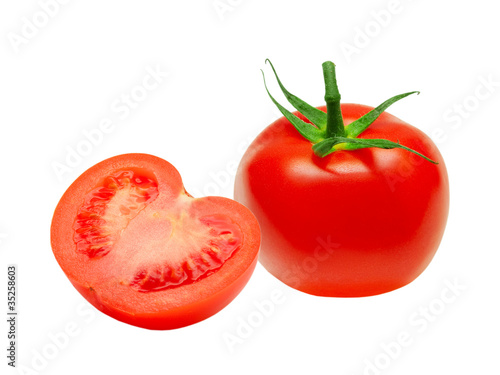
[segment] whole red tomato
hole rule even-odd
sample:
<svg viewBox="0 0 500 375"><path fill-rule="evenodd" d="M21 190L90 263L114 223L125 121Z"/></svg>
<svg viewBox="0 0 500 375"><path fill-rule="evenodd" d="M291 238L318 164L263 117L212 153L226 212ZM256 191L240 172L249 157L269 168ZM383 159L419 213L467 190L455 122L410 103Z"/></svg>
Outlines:
<svg viewBox="0 0 500 375"><path fill-rule="evenodd" d="M430 263L440 243L447 220L449 201L449 189L447 173L442 156L431 140L420 130L389 114L382 111L394 102L411 93L395 97L376 108L355 104L339 104L340 96L336 87L333 63L323 64L325 74L327 106L315 109L291 94L279 83L288 100L307 117L297 112L292 114L275 102L285 115L266 128L252 143L243 157L236 176L235 199L250 208L261 224L262 244L259 260L269 272L286 284L307 293L323 296L353 297L375 295L399 288L413 281Z"/></svg>

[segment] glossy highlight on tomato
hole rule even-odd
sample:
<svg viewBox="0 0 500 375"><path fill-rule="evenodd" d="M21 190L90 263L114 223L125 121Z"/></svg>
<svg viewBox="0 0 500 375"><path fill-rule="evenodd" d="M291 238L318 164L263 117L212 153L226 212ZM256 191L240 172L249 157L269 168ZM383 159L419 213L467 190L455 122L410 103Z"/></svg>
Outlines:
<svg viewBox="0 0 500 375"><path fill-rule="evenodd" d="M256 264L260 241L259 225L250 211L239 203L223 197L194 198L185 191L180 175L171 164L155 156L144 154L125 154L105 160L86 171L70 186L61 199L55 211L51 228L51 241L54 254L65 274L80 293L97 308L108 315L126 323L149 329L174 329L201 321L220 311L240 292L250 277Z"/></svg>

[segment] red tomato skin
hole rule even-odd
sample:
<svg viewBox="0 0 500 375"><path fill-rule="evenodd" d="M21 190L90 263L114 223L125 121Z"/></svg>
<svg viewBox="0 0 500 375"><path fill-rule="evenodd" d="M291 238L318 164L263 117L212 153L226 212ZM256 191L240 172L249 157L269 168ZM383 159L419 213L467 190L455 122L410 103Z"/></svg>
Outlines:
<svg viewBox="0 0 500 375"><path fill-rule="evenodd" d="M170 330L185 327L200 322L209 318L217 313L229 304L242 290L248 282L254 270L257 263L257 256L251 264L239 275L223 290L212 294L208 294L202 299L193 302L188 305L161 311L134 313L125 311L115 307L111 304L103 303L93 290L72 280L70 280L74 286L86 300L103 313L119 321L135 326L152 330Z"/></svg>
<svg viewBox="0 0 500 375"><path fill-rule="evenodd" d="M221 310L239 294L248 281L256 265L260 246L260 230L257 220L251 212L236 201L222 197L210 197L194 198L185 191L180 175L173 165L162 159L149 154L124 154L107 159L90 168L74 181L64 194L55 210L51 227L51 244L55 258L72 284L88 302L102 312L122 322L146 329L161 330L181 328L201 321L208 318ZM151 171L158 183L159 196L147 209L162 209L178 201L190 202L189 207L208 214L221 212L237 222L243 234L242 246L217 270L208 276L190 283L163 290L144 293L136 291L128 285L109 276L107 267L114 267L106 258L94 259L75 251L73 223L86 194L93 189L97 182L114 170L141 168ZM141 245L141 239L137 238L137 246Z"/></svg>
<svg viewBox="0 0 500 375"><path fill-rule="evenodd" d="M370 148L352 151L337 151L323 158L314 155L311 143L304 139L285 118L280 118L265 129L248 148L238 168L235 185L235 199L250 208L260 222L262 242L259 260L268 271L287 285L309 294L336 297L357 297L375 295L395 290L411 282L421 274L431 261L443 236L449 210L449 186L447 173L443 158L431 139L418 129L385 112L359 137L389 139L418 151L439 163L435 165L406 150ZM341 104L345 126L370 111L373 107L355 104Z"/></svg>

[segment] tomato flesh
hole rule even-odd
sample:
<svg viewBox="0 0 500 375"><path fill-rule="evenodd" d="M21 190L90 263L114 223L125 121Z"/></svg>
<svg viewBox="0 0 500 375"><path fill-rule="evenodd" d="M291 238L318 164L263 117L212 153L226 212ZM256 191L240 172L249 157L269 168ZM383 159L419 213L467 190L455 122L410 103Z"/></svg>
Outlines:
<svg viewBox="0 0 500 375"><path fill-rule="evenodd" d="M92 304L109 315L127 323L151 329L166 329L182 327L204 319L220 310L236 296L247 281L255 266L260 242L260 233L258 223L250 211L237 202L222 197L193 198L185 191L178 173L168 162L150 155L140 154L127 154L106 160L90 169L77 179L64 195L55 211L52 226L52 247L57 260L72 283Z"/></svg>
<svg viewBox="0 0 500 375"><path fill-rule="evenodd" d="M119 239L119 235L136 216L153 200L158 196L158 188L157 183L154 179L146 177L144 171L118 171L108 176L86 196L84 202L79 210L73 227L75 231L74 240L76 244L77 251L92 257L106 255Z"/></svg>
<svg viewBox="0 0 500 375"><path fill-rule="evenodd" d="M137 253L134 248L128 259L133 258L133 264L139 264L135 271L130 285L140 291L147 292L165 289L193 282L210 275L222 266L225 262L241 245L241 231L237 224L230 222L230 218L221 216L204 216L196 220L194 225L187 225L183 223L175 223L174 225L179 228L174 231L171 224L167 222L160 224L160 228L170 226L170 232L176 232L170 235L168 229L159 234L163 237L155 237L154 242L144 247L150 250ZM161 245L157 245L157 241L162 241ZM127 256L127 250L121 254ZM176 249L170 253L169 249ZM157 260L164 259L163 263Z"/></svg>

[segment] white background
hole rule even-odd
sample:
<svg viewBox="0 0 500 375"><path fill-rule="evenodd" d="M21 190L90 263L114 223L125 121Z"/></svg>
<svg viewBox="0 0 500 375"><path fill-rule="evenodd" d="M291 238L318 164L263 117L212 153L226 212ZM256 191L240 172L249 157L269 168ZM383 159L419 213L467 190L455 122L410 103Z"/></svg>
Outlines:
<svg viewBox="0 0 500 375"><path fill-rule="evenodd" d="M461 1L401 0L395 8L392 1L266 1L262 0L122 1L71 1L45 12L38 1L3 1L0 7L0 124L1 195L0 240L0 289L6 291L8 263L19 265L18 370L6 366L7 325L0 331L1 373L40 374L168 374L172 373L263 374L498 374L499 333L498 157L500 78L499 21L491 0ZM271 58L287 88L312 104L323 104L322 61L334 60L343 101L375 105L398 93L420 89L421 94L404 99L388 111L433 136L446 161L451 183L451 211L444 239L431 265L415 282L397 291L376 297L352 299L320 298L306 295L281 284L259 265L247 287L227 308L204 322L174 331L147 331L118 322L91 308L70 284L55 261L50 248L49 229L54 208L67 187L81 173L99 161L121 153L142 152L153 154L172 162L181 173L187 190L194 194L215 194L231 197L234 174L230 166L238 162L247 143L279 115L265 93L259 68L265 69L272 92L283 102L265 59ZM103 119L111 119L115 128L59 178L52 168L86 140L83 131L97 128ZM150 69L168 73L130 113L116 112L116 101L138 88ZM283 294L270 315L260 320L256 305L274 294ZM256 327L234 346L228 346L224 338L237 332L250 319ZM51 340L69 327L74 335L58 349ZM395 341L406 332L409 344L396 351ZM6 310L6 292L2 292L0 311ZM459 285L453 294L450 283Z"/></svg>

